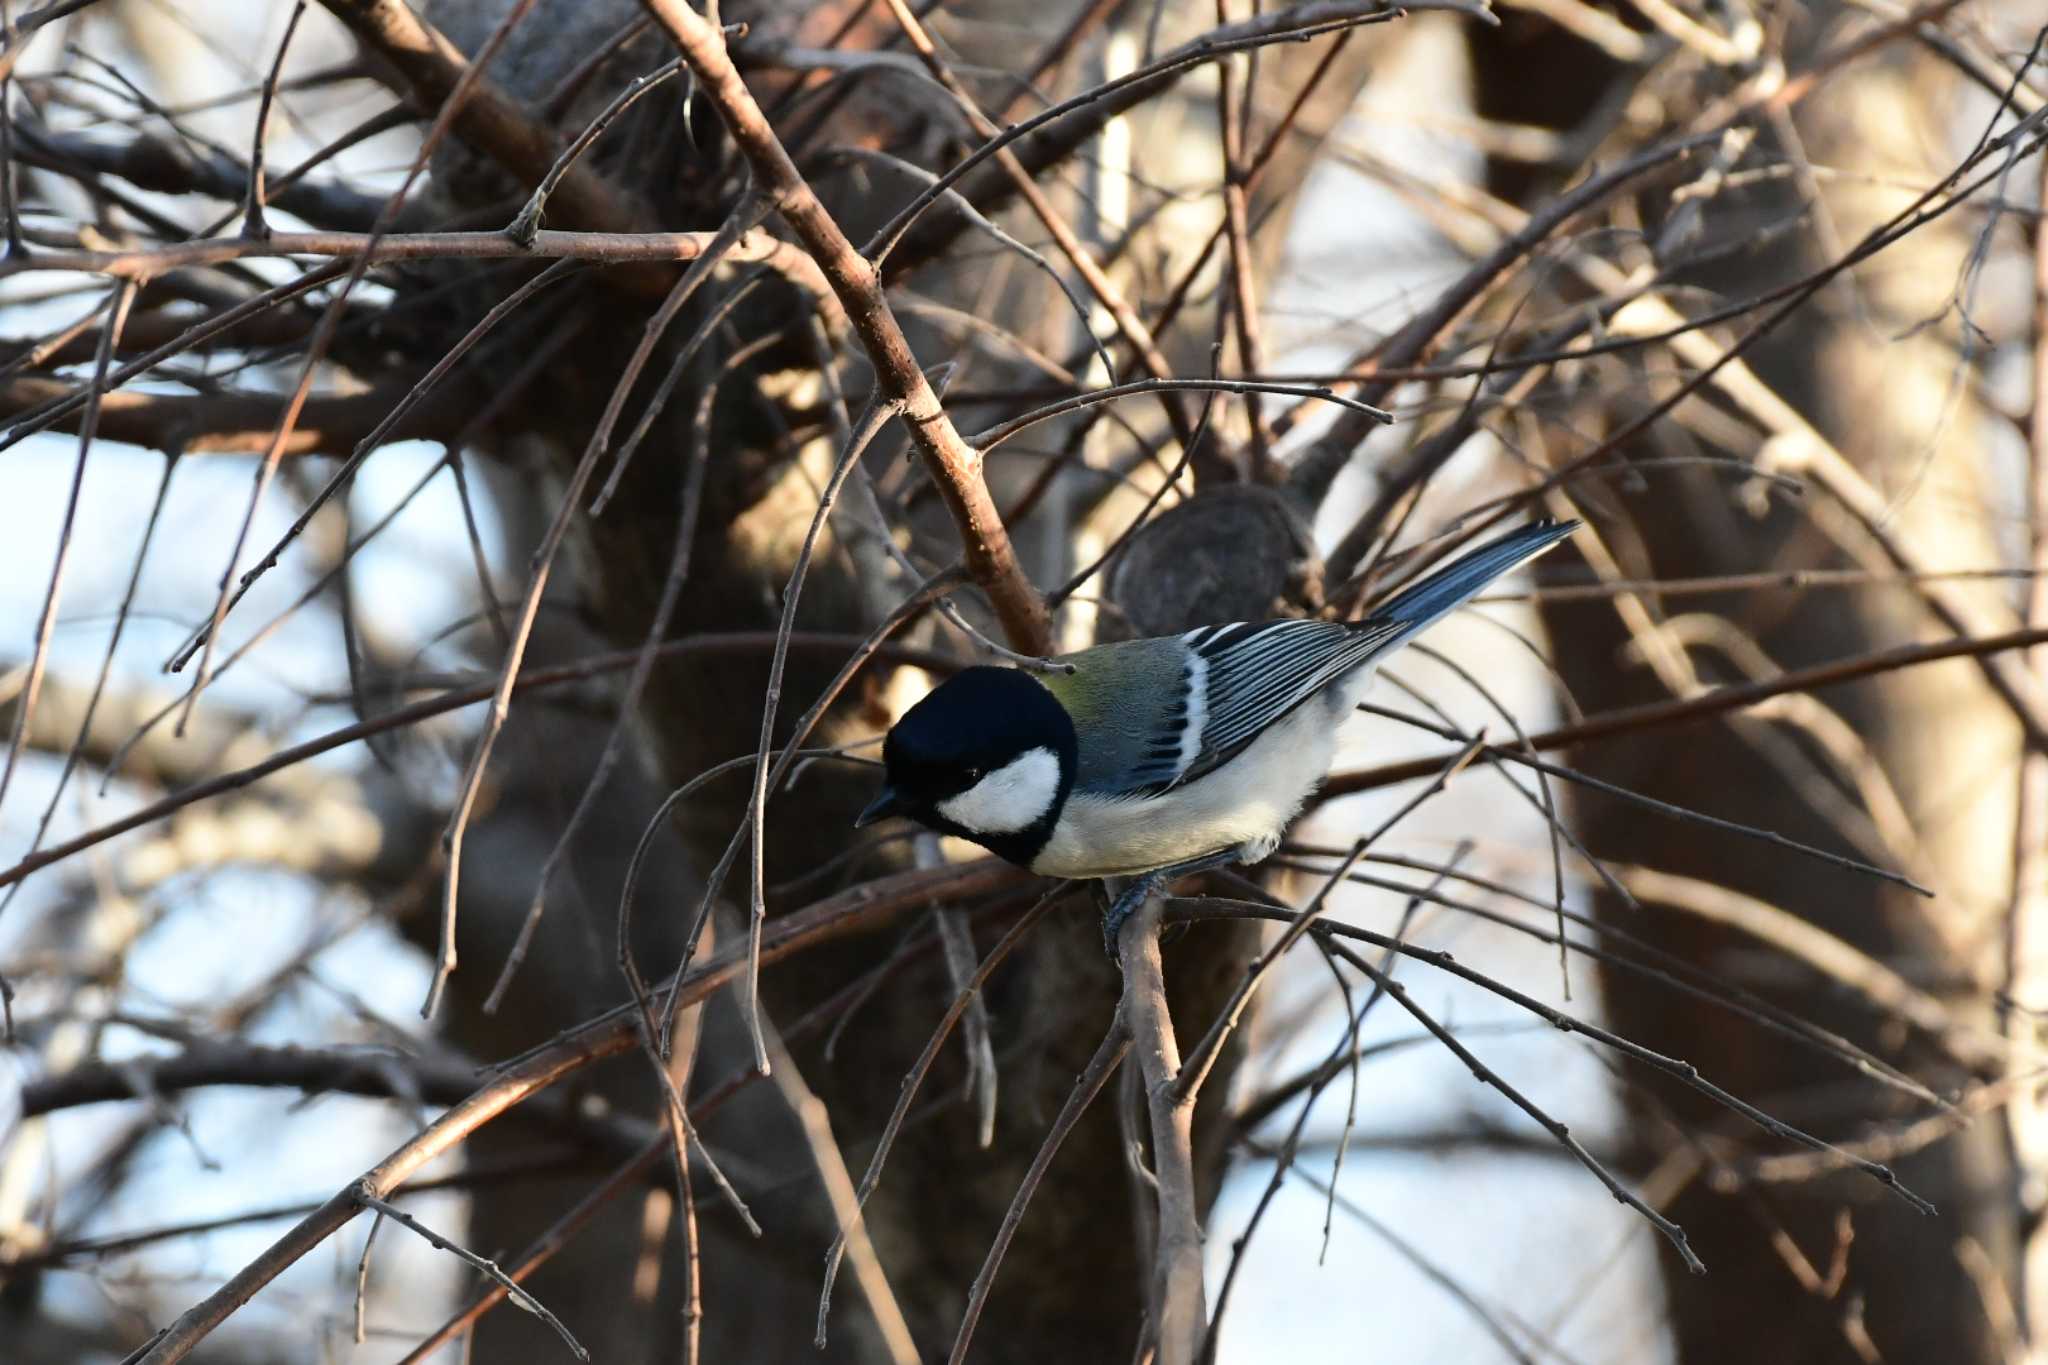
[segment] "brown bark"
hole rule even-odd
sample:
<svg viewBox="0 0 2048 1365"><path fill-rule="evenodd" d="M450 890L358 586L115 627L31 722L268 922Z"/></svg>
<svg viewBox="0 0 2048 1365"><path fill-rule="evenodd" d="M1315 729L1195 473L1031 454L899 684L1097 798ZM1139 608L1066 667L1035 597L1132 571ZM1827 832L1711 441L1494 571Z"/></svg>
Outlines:
<svg viewBox="0 0 2048 1365"><path fill-rule="evenodd" d="M985 992L1001 1083L992 1147L977 1146L974 1106L960 1104L961 1044L944 1048L865 1215L877 1253L926 1359L944 1354L999 1222L1047 1129L1115 1014L1120 986L1087 895L1075 895L1029 938ZM1127 1359L1138 1330L1148 1274L1129 1231L1130 1177L1114 1105L1094 1105L1058 1154L1003 1263L969 1357L976 1361ZM807 1358L824 1249L835 1229L798 1124L770 1085L754 1085L704 1124L704 1137L724 1157L767 1235L756 1242L697 1181L706 1360ZM711 413L714 463L676 634L774 627L781 591L832 452L828 441L788 435L789 411L818 402L818 385L774 373L809 356L794 343L726 383ZM503 1055L620 997L609 949L620 875L654 795L639 777L618 781L555 891L505 1013L489 1019L474 1010L526 907L494 897L461 907L461 971L451 985L450 1031L480 1055ZM701 374L686 382L604 517L575 543L578 604L607 643L637 644L661 587L675 530L681 460L656 453L688 451ZM826 1057L815 1034L791 1047L857 1176L911 1063L952 994L937 953L924 953L860 1006ZM680 1263L671 1237L660 1290L651 1301L628 1298L628 1268L641 1243L640 1208L622 1200L531 1282L600 1359L673 1358L682 1343ZM636 724L641 759L663 786L750 750L766 679L765 658L660 665ZM566 717L513 715L507 791L472 833L471 865L532 867L578 787L596 736ZM674 822L689 865L663 852L638 901L638 955L650 970L673 961L697 901L695 876L715 860L743 814L743 777L682 806ZM769 808L768 883L814 869L842 850L867 783L816 769ZM524 444L556 478L606 394L634 326L609 313L552 388L548 426ZM1297 545L1260 532L1230 566L1131 608L1149 622L1214 619L1215 601L1190 614L1194 593L1233 584L1236 615L1262 613L1296 573ZM902 929L801 954L763 977L765 1008L783 1026L891 957ZM1237 981L1246 933L1212 928L1166 948L1170 1004L1183 1032L1196 1037ZM543 89L626 12L543 4L507 48L504 82ZM840 539L828 536L805 585L798 627L860 628L873 600ZM473 1245L520 1247L580 1191L560 1182L529 1200L480 1201L473 1215ZM1192 1114L1195 1189L1205 1209L1222 1178L1221 1117L1238 1048L1227 1047ZM823 1360L879 1359L880 1342L852 1276L841 1276ZM746 1027L733 1002L713 1006L695 1076L705 1089L747 1066ZM498 1311L478 1327L479 1359L556 1349L550 1330L523 1314ZM626 1058L589 1082L610 1100L651 1114L654 1091L643 1059ZM817 695L834 661L793 658L783 685L783 728ZM830 718L821 740L870 732L884 714L858 696ZM433 16L466 41L493 19L492 7L440 4ZM971 301L978 284L927 266L930 287ZM1037 545L1040 574L1057 572L1063 545ZM771 897L771 916L804 899Z"/></svg>
<svg viewBox="0 0 2048 1365"><path fill-rule="evenodd" d="M2004 1359L1977 1266L1989 1266L1993 1293L2010 1293L2021 1226L2011 1162L1998 1128L1983 1123L1896 1162L1897 1174L1941 1209L1932 1221L1841 1176L1797 1185L1748 1184L1734 1173L1769 1145L1677 1092L1630 1087L1626 1107L1643 1158L1680 1158L1698 1135L1712 1134L1703 1164L1668 1207L1710 1269L1698 1278L1661 1253L1677 1355L1685 1362L1985 1361ZM2009 770L2019 750L2014 720L1967 664L1951 664L1819 692L1847 721L1907 800L1918 849L1889 849L1941 889L1936 901L1783 854L1739 851L1696 828L1590 794L1573 793L1573 818L1591 849L1621 860L1717 881L1798 914L1905 972L1969 1025L1991 1027L1997 920L2010 853ZM1985 509L1986 440L1969 399L1943 399L1956 359L1942 332L1884 345L1937 312L1969 246L1968 229L1929 230L1791 322L1748 358L1764 381L1898 502L1896 534L1944 563L1996 560ZM1811 799L1818 770L1798 730L1746 719L1713 736L1695 730L1586 745L1572 764L1637 792L1850 852L1860 846ZM1837 1141L1924 1111L1875 1091L1837 1063L1791 1047L1724 1011L1683 1007L1642 979L1608 971L1602 983L1613 1026L1626 1036L1688 1061L1781 1116ZM1842 563L1843 554L1796 505L1757 519L1730 505L1726 481L1691 471L1650 471L1600 519L1628 579ZM1801 111L1804 153L1774 139L1771 154L1886 173L1935 175L1915 134L1947 118L1950 85L1926 58L1898 56L1851 69ZM1970 1079L1816 974L1775 961L1745 937L1663 906L1636 913L1601 895L1600 914L1950 1089ZM1656 617L1710 612L1751 637L1784 669L1884 648L1937 630L1913 595L1892 588L1829 596L1762 590L1649 606ZM1481 107L1501 117L1575 128L1616 72L1582 45L1530 19L1476 40ZM1632 636L1609 604L1563 603L1544 610L1566 685L1588 713L1670 695L1648 667L1616 668ZM1828 238L1803 235L1685 275L1686 282L1738 297L1826 263ZM1782 185L1728 196L1708 212L1704 240L1740 235L1796 209L1801 192ZM1850 242L1903 198L1831 186L1822 209ZM1521 167L1493 178L1509 194L1540 192L1540 178ZM1725 657L1703 648L1690 655L1704 679L1729 678ZM1841 539L1867 563L1880 555L1849 531ZM1589 405L1579 415L1612 426L1633 413L1596 414ZM1629 455L1664 454L1653 434ZM1845 1256L1846 1279L1827 1282L1836 1256Z"/></svg>

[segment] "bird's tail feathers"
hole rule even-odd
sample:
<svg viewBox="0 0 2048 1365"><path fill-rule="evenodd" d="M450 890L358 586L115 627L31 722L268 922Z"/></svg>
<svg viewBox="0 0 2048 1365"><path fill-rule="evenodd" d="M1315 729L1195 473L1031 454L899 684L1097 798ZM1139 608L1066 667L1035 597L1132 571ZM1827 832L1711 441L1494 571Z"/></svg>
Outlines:
<svg viewBox="0 0 2048 1365"><path fill-rule="evenodd" d="M1571 535L1579 528L1580 522L1544 519L1520 528L1475 549L1431 573L1373 609L1359 624L1382 627L1396 623L1400 628L1375 653L1382 656L1393 651L1483 590L1488 584Z"/></svg>

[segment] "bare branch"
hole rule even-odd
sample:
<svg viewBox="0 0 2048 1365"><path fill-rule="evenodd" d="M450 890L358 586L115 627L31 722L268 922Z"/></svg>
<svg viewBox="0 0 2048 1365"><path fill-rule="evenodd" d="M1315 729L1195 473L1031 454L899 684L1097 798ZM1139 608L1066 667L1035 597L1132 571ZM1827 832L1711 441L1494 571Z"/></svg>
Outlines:
<svg viewBox="0 0 2048 1365"><path fill-rule="evenodd" d="M507 1111L582 1068L632 1047L638 1022L630 1004L572 1030L561 1039L511 1065L308 1216L212 1294L162 1332L140 1357L140 1365L167 1365L183 1359L256 1292L354 1218L363 1207L362 1196L389 1199L413 1173ZM1005 884L1018 876L1016 870L988 861L888 879L886 891L876 882L776 920L762 948L762 962L771 962L835 936L869 927L936 894L963 895ZM747 965L744 943L697 968L678 984L677 999L684 1004L698 1002L735 979Z"/></svg>
<svg viewBox="0 0 2048 1365"><path fill-rule="evenodd" d="M723 33L680 0L642 0L646 9L672 38L751 166L756 183L816 260L847 313L889 401L900 409L912 440L945 501L960 534L970 578L987 593L1013 647L1030 655L1049 653L1049 625L1043 602L1025 575L982 479L981 456L955 431L892 312L873 268L854 248L790 158L730 60Z"/></svg>
<svg viewBox="0 0 2048 1365"><path fill-rule="evenodd" d="M1139 1061L1151 1128L1153 1167L1157 1196L1157 1246L1154 1256L1149 1319L1157 1336L1157 1358L1161 1365L1195 1365L1207 1330L1200 1201L1196 1195L1192 1148L1192 1096L1185 1102L1175 1094L1181 1075L1181 1060L1168 1007L1158 938L1163 898L1156 893L1126 919L1119 936L1119 955L1125 986L1119 1014Z"/></svg>
<svg viewBox="0 0 2048 1365"><path fill-rule="evenodd" d="M530 189L541 185L563 150L558 135L491 79L474 79L469 60L437 30L423 20L402 0L322 0L323 4L403 78L405 89L423 109L439 108L468 82L467 94L455 124L457 136L494 159ZM657 221L651 210L629 191L584 165L573 165L560 176L550 195L557 216L569 227L608 232L637 232L651 229Z"/></svg>

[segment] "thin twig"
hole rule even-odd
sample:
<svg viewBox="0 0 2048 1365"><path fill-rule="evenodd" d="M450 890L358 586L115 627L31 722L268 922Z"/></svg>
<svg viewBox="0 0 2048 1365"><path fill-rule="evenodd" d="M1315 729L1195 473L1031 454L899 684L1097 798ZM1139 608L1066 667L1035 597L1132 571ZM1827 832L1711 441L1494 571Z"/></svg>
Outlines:
<svg viewBox="0 0 2048 1365"><path fill-rule="evenodd" d="M986 982L1051 908L1067 885L1058 882L1019 918L958 987L954 998L903 1079L894 1108L885 1123L855 1195L855 1208L864 1209L881 1176L885 1164L919 1089L948 1037L972 1002L977 1001ZM846 1249L846 1233L843 1229L828 1251L816 1320L814 1344L823 1349L831 1296L840 1261ZM949 913L942 906L936 913Z"/></svg>
<svg viewBox="0 0 2048 1365"><path fill-rule="evenodd" d="M282 749L256 763L199 781L41 852L27 855L0 872L0 886L12 885L35 872L133 830L161 820L192 804L242 788L337 748L491 700L497 688L494 681L460 687ZM833 652L866 646L862 660L879 655L945 674L960 666L956 659L924 649L865 640L838 633L797 632L788 638L789 647ZM639 656L637 649L603 654L577 662L526 672L512 690L515 696L632 668ZM695 636L663 643L660 652L663 659L698 654L757 653L774 647L777 636L770 632L742 632Z"/></svg>
<svg viewBox="0 0 2048 1365"><path fill-rule="evenodd" d="M992 1146L995 1134L999 1080L986 1001L978 991L968 991L977 971L972 926L964 911L949 907L935 907L933 918L949 983L956 992L970 992L961 1030L965 1063L963 1097L975 1107L977 1145L985 1151ZM927 847L934 856L917 860L923 865L936 865L944 859L938 855L937 836L925 832L917 840L920 856Z"/></svg>
<svg viewBox="0 0 2048 1365"><path fill-rule="evenodd" d="M581 1068L631 1048L638 1024L631 1004L606 1012L513 1062L362 1176L323 1203L210 1295L180 1316L139 1356L139 1365L168 1365L184 1359L243 1303L362 1211L360 1193L388 1199L418 1170L504 1113ZM1020 873L993 860L949 867L938 873L914 872L876 882L778 918L762 951L763 963L774 961L839 935L877 924L899 910L928 902L935 895L968 895L1011 883ZM742 947L701 964L676 985L675 998L683 1005L695 1003L733 982L747 965Z"/></svg>
<svg viewBox="0 0 2048 1365"><path fill-rule="evenodd" d="M971 1286L966 1307L948 1358L948 1365L963 1365L970 1341L993 1286L997 1271L1031 1201L1061 1145L1124 1059L1132 1043L1121 1009L1100 1045L1075 1084L1026 1171L996 1233L988 1253Z"/></svg>
<svg viewBox="0 0 2048 1365"><path fill-rule="evenodd" d="M994 153L997 165L1010 184L1059 247L1152 378L1162 380L1171 376L1172 367L1149 328L1012 151L1003 146ZM884 0L893 18L935 80L950 94L978 136L992 140L1000 135L998 125L986 115L945 61L905 0ZM1165 416L1183 442L1191 436L1192 426L1180 402L1162 396ZM933 177L932 183L948 196L960 197ZM1105 377L1113 379L1115 371L1104 357Z"/></svg>
<svg viewBox="0 0 2048 1365"><path fill-rule="evenodd" d="M1628 947L1627 954L1568 939L1563 941L1567 950L1597 964L1635 976L1693 1000L1718 1006L1767 1030L1841 1062L1863 1076L1925 1104L1948 1111L1954 1106L1923 1084L1841 1036L1821 1028L1739 986L1719 979L1604 918L1567 910L1567 921ZM1470 901L1454 899L1435 889L1354 871L1345 875L1348 881L1454 910L1551 946L1557 946L1558 934ZM1380 853L1374 860L1450 878L1500 897L1549 913L1555 906L1510 885L1418 859ZM1261 1099L1246 1107L1247 1123L1269 1112L1268 1100ZM1967 1066L1982 1064L1959 1050L1956 1058ZM1303 1082L1298 1078L1274 1090L1276 1096ZM1342 850L1319 850L1319 857L1342 857ZM1635 900L1617 879L1620 895ZM1305 866L1301 870L1319 873L1322 868ZM1292 859L1282 859L1282 866L1296 865Z"/></svg>
<svg viewBox="0 0 2048 1365"><path fill-rule="evenodd" d="M307 0L297 0L287 22L268 76L263 85L256 116L244 209L244 236L259 240L269 235L264 208L268 195L265 183L265 159L270 117L285 59L298 26L307 9Z"/></svg>
<svg viewBox="0 0 2048 1365"><path fill-rule="evenodd" d="M1530 735L1530 746L1543 752L1652 728L1704 720L1743 709L1780 694L1801 692L1955 658L1998 653L2048 644L2048 626L1979 637L1962 637L1877 651L1785 672L1769 679L1712 689L1693 696L1614 709L1579 722ZM1325 799L1430 775L1443 758L1429 757L1336 774L1322 790ZM1499 755L1512 761L1526 756L1512 749L1499 749Z"/></svg>
<svg viewBox="0 0 2048 1365"><path fill-rule="evenodd" d="M921 614L925 607L959 579L960 570L949 568L926 580L856 647L794 727L767 778L766 790L778 790L797 762L807 756L799 749L856 673L890 636ZM696 950L697 940L709 924L711 911L742 845L752 831L752 804L747 819L740 825L705 881L697 913L684 939L683 966L687 966ZM631 897L640 853L637 849L621 899ZM779 628L773 637L779 647L784 640L794 643L795 633ZM750 762L763 755L753 755L744 760Z"/></svg>
<svg viewBox="0 0 2048 1365"><path fill-rule="evenodd" d="M332 257L337 274L362 265L414 260L578 260L601 266L688 265L709 250L717 234L704 232L614 233L539 229L528 245L513 241L500 230L370 234L347 232L273 233L262 242L235 237L205 239L123 251L41 251L27 258L0 260L0 279L34 270L97 274L113 279L147 280L169 272L252 258ZM754 228L722 254L727 261L767 265L816 301L837 327L840 305L804 251ZM234 311L251 310L254 299Z"/></svg>
<svg viewBox="0 0 2048 1365"><path fill-rule="evenodd" d="M510 953L482 1008L485 1014L494 1014L501 1005L542 916L549 887L580 829L595 809L621 756L639 711L640 699L653 672L657 647L668 636L670 622L689 576L708 461L708 447L699 441L682 480L671 561L637 659L618 701L618 714L576 804L556 836L549 853L535 879L534 892ZM650 412L642 427L668 395L666 387L650 402Z"/></svg>
<svg viewBox="0 0 2048 1365"><path fill-rule="evenodd" d="M381 1197L364 1181L351 1194L363 1208L369 1209L417 1234L437 1249L454 1255L499 1285L521 1308L538 1317L555 1331L579 1360L589 1361L589 1353L560 1319L494 1262L435 1232L396 1205Z"/></svg>
<svg viewBox="0 0 2048 1365"><path fill-rule="evenodd" d="M1288 41L1298 41L1403 17L1404 11L1380 9L1376 3L1353 3L1348 0L1325 0L1293 7L1210 32L1133 71L1008 126L958 162L874 234L861 250L864 257L878 263L886 261L921 214L974 168L1003 149L1078 110L1095 107L1107 118L1120 108L1166 87L1177 74L1237 52ZM1422 0L1406 9L1445 8L1474 13L1469 5Z"/></svg>
<svg viewBox="0 0 2048 1365"><path fill-rule="evenodd" d="M1492 760L1510 762L1596 790L1614 798L1675 819L1699 823L1715 829L1763 842L1820 862L1898 885L1930 899L1936 893L1903 874L1787 837L1775 831L1722 818L1660 800L1573 769L1534 757L1528 750L1537 747L1544 735L1524 740L1522 747L1486 746L1486 752ZM1434 725L1420 718L1367 703L1359 709L1461 741L1470 738L1455 727Z"/></svg>
<svg viewBox="0 0 2048 1365"><path fill-rule="evenodd" d="M1789 1125L1705 1079L1692 1064L1660 1053L1556 1009L1454 959L1448 952L1420 948L1359 927L1323 922L1310 931L1320 935L1355 939L1393 950L1463 979L1519 1006L1563 1032L1576 1033L1668 1075L1746 1119L1770 1135L1821 1151L1843 1156L1847 1164L1876 1180L1919 1212L1933 1214L1932 1204L1905 1187L1887 1166L1857 1158L1835 1145ZM1250 902L1206 898L1178 903L1170 912L1171 918L1188 920L1250 918L1288 921L1293 912Z"/></svg>
<svg viewBox="0 0 2048 1365"><path fill-rule="evenodd" d="M556 159L519 212L504 231L516 243L531 248L543 217L548 199L583 154L605 130L641 98L682 69L682 62L678 57L634 79L613 100Z"/></svg>
<svg viewBox="0 0 2048 1365"><path fill-rule="evenodd" d="M357 1266L354 1302L354 1342L359 1346L366 1342L366 1317L369 1271L374 1245L385 1223L381 1209L373 1219L369 1231L366 1235Z"/></svg>
<svg viewBox="0 0 2048 1365"><path fill-rule="evenodd" d="M970 442L986 453L1033 425L1087 407L1133 395L1164 391L1198 391L1243 394L1270 393L1333 403L1374 424L1383 425L1395 421L1392 413L1339 393L1330 387L1283 384L1253 379L1236 380L1226 379L1165 378L1141 380L1085 392L1051 402L973 436ZM1192 443L1192 431L1187 443Z"/></svg>
<svg viewBox="0 0 2048 1365"><path fill-rule="evenodd" d="M160 524L178 459L166 458L140 543L131 562L129 576L89 699L81 716L78 732L40 818L26 853L32 855L41 848L58 806L83 758L84 750L113 670L115 655L128 625L151 543ZM29 690L25 681L17 699L16 731L10 739L10 754L30 733L28 722ZM16 882L0 900L0 915L10 906L22 883ZM6 1018L5 1037L12 1041L11 1011ZM111 325L102 340L116 331Z"/></svg>
<svg viewBox="0 0 2048 1365"><path fill-rule="evenodd" d="M555 515L533 556L529 582L488 713L441 841L446 864L443 889L441 939L432 982L422 1008L422 1017L431 1018L437 1010L449 977L457 966L455 930L464 839L494 746L508 718L510 701L554 565L629 394L668 327L729 246L749 225L750 205L726 222L710 249L687 270L643 328L639 343L612 388L610 397L558 502Z"/></svg>
<svg viewBox="0 0 2048 1365"><path fill-rule="evenodd" d="M512 1263L506 1277L515 1282L524 1280L548 1260L593 1218L595 1214L626 1188L642 1180L667 1147L667 1138L659 1135L591 1188ZM509 1294L502 1284L496 1281L419 1343L398 1364L419 1365Z"/></svg>
<svg viewBox="0 0 2048 1365"><path fill-rule="evenodd" d="M750 846L749 919L750 971L746 995L747 1010L757 1066L765 1072L769 1062L762 1026L759 996L758 959L762 930L766 919L765 818L770 770L769 759L787 654L786 636L791 632L814 551L845 482L868 445L900 410L896 402L873 403L857 422L818 501L781 598L782 613L764 692L761 724L754 764L754 787L749 806L749 834Z"/></svg>
<svg viewBox="0 0 2048 1365"><path fill-rule="evenodd" d="M174 733L183 735L200 695L208 684L216 638L229 605L231 589L242 553L290 437L300 418L322 364L340 326L348 299L366 276L369 262L366 256L355 261L325 309L303 352L298 377L255 475L254 485L224 565L194 683L181 711ZM535 1L516 0L483 44L474 67L466 65L448 93L397 190L390 196L370 234L374 238L389 230L436 149L455 122L466 100L474 93L485 68ZM392 7L408 14L405 6Z"/></svg>
<svg viewBox="0 0 2048 1365"><path fill-rule="evenodd" d="M839 1229L834 1246L844 1246L853 1261L855 1281L859 1284L885 1348L894 1365L918 1365L917 1348L866 1229L858 1197L833 1131L827 1108L806 1083L778 1034L771 1033L774 1061L772 1077L785 1102L798 1119ZM759 1018L757 1005L757 1028L772 1030L772 1025ZM822 1345L822 1316L817 1334Z"/></svg>
<svg viewBox="0 0 2048 1365"><path fill-rule="evenodd" d="M1665 1237L1693 1274L1705 1274L1706 1267L1691 1249L1683 1229L1653 1208L1625 1186L1569 1132L1569 1128L1535 1104L1484 1063L1452 1033L1414 1002L1405 985L1370 965L1362 956L1338 944L1332 948L1376 983L1442 1043L1483 1083L1491 1086L1534 1119L1603 1183L1616 1200L1634 1209Z"/></svg>
<svg viewBox="0 0 2048 1365"><path fill-rule="evenodd" d="M559 260L529 279L491 307L466 334L446 350L425 375L415 382L358 443L345 461L331 473L269 550L243 573L227 606L231 612L257 581L279 563L285 550L302 535L322 509L351 483L362 466L451 371L483 339L533 295L566 277L574 268ZM167 668L176 672L211 637L211 623L203 624L168 661Z"/></svg>
<svg viewBox="0 0 2048 1365"><path fill-rule="evenodd" d="M1248 964L1241 982L1173 1082L1172 1093L1176 1103L1191 1105L1202 1084L1260 985L1274 966L1319 919L1327 907L1331 893L1363 855L1396 824L1440 792L1485 747L1483 730L1441 768L1436 777L1388 816L1371 833L1359 839L1334 874L1327 878L1310 902L1273 943Z"/></svg>
<svg viewBox="0 0 2048 1365"><path fill-rule="evenodd" d="M114 347L138 288L131 280L116 287L111 319L103 332L93 380L87 393L85 414L64 511L58 526L57 548L37 628L27 675L21 686L4 767L0 767L0 804L4 801L15 772L46 669L68 562L76 538L74 534L87 466Z"/></svg>

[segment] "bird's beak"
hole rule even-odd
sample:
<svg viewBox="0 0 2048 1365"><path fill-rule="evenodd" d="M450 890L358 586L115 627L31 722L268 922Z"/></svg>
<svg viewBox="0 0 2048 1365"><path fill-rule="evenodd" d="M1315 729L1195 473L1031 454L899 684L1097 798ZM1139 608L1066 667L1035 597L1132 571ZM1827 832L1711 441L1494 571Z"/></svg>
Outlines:
<svg viewBox="0 0 2048 1365"><path fill-rule="evenodd" d="M892 787L885 784L878 795L861 813L854 822L854 828L861 828L884 818L905 813L909 803Z"/></svg>

